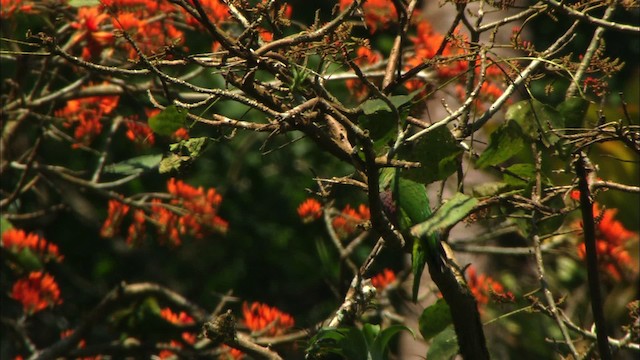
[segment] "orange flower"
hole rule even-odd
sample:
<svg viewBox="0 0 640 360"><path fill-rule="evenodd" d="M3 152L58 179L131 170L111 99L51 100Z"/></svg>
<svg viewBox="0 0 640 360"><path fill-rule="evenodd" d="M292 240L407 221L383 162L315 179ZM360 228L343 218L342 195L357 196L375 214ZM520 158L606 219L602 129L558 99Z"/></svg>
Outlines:
<svg viewBox="0 0 640 360"><path fill-rule="evenodd" d="M172 136L177 140L188 140L189 138L189 134L187 129L185 128L180 128L174 132Z"/></svg>
<svg viewBox="0 0 640 360"><path fill-rule="evenodd" d="M282 312L274 307L270 307L267 305L256 302L249 305L244 301L243 306L244 324L253 332L259 331L270 336L282 335L284 333L290 328L294 326L294 319L288 314Z"/></svg>
<svg viewBox="0 0 640 360"><path fill-rule="evenodd" d="M116 200L110 200L108 204L108 215L100 231L100 235L105 238L110 238L115 236L118 232L120 226L125 216L129 210L129 206L120 202Z"/></svg>
<svg viewBox="0 0 640 360"><path fill-rule="evenodd" d="M490 277L484 274L479 275L478 276L474 267L470 266L466 273L468 286L479 304L487 304L490 298L497 302L512 302L515 300L514 295L510 292L505 292L502 285Z"/></svg>
<svg viewBox="0 0 640 360"><path fill-rule="evenodd" d="M397 18L396 8L391 0L367 0L362 6L364 13L366 26L369 28L370 33L374 33L379 27L387 28L391 22ZM343 10L353 3L353 0L340 0L340 9Z"/></svg>
<svg viewBox="0 0 640 360"><path fill-rule="evenodd" d="M218 359L221 360L238 360L243 359L245 354L241 351L237 349L233 348L230 347L226 345L222 345L221 348L222 353L219 357Z"/></svg>
<svg viewBox="0 0 640 360"><path fill-rule="evenodd" d="M53 277L42 272L31 272L28 277L18 280L13 286L10 297L22 303L24 311L29 314L32 314L54 305L62 303L58 286Z"/></svg>
<svg viewBox="0 0 640 360"><path fill-rule="evenodd" d="M200 3L208 16L208 17L214 24L218 24L226 20L230 17L230 12L226 4L225 4L219 0L200 0ZM187 24L194 26L203 27L201 23L190 15L186 13L186 18Z"/></svg>
<svg viewBox="0 0 640 360"><path fill-rule="evenodd" d="M376 63L381 60L381 55L377 52L375 52L368 48L363 46L362 46L357 49L356 54L356 58L354 59L354 63L359 66L371 65ZM345 84L351 93L358 99L364 99L368 94L368 88L362 84L362 82L358 79L347 79Z"/></svg>
<svg viewBox="0 0 640 360"><path fill-rule="evenodd" d="M380 292L396 280L395 274L392 270L387 268L383 270L383 272L378 274L371 278L371 282L374 287Z"/></svg>
<svg viewBox="0 0 640 360"><path fill-rule="evenodd" d="M625 247L627 241L638 237L638 234L625 228L622 223L614 219L617 209L601 209L597 203L593 203L593 208L594 218L596 221L596 249L599 265L602 271L607 274L613 279L617 281L621 280L623 273L629 271L636 271L635 267L630 255ZM584 242L578 245L578 256L583 260L586 256L586 250ZM579 199L579 191L573 191L571 196Z"/></svg>
<svg viewBox="0 0 640 360"><path fill-rule="evenodd" d="M80 43L83 45L82 52L82 57L86 60L99 56L104 48L114 42L115 36L111 31L101 31L101 24L110 16L106 13L102 13L98 7L82 7L78 9L77 21L71 23L71 27L77 30L71 41L72 45Z"/></svg>
<svg viewBox="0 0 640 360"><path fill-rule="evenodd" d="M417 66L421 65L426 61L434 58L439 48L445 39L443 34L436 32L428 22L422 21L417 25L416 36L411 39L415 47L415 55L407 60L407 70ZM468 70L468 61L457 59L467 52L462 46L461 41L456 41L455 37L461 37L457 29L454 32L454 40L447 42L441 54L443 58L435 67L440 77L448 79L459 75ZM411 80L404 85L411 91L420 88L424 83L420 80ZM445 62L446 57L452 57L452 60Z"/></svg>
<svg viewBox="0 0 640 360"><path fill-rule="evenodd" d="M0 19L7 19L11 17L15 12L21 12L28 13L33 10L33 6L32 2L28 1L18 0L0 0Z"/></svg>
<svg viewBox="0 0 640 360"><path fill-rule="evenodd" d="M332 225L337 233L341 238L345 238L355 232L357 226L370 219L370 215L368 207L362 204L358 207L358 211L354 210L350 205L346 205L340 214L333 219Z"/></svg>
<svg viewBox="0 0 640 360"><path fill-rule="evenodd" d="M144 211L140 210L136 210L133 214L133 220L131 224L128 229L128 233L126 241L131 246L137 245L143 241L145 237L146 227L145 219L146 220Z"/></svg>
<svg viewBox="0 0 640 360"><path fill-rule="evenodd" d="M167 190L174 198L169 201L171 205L178 206L186 210L185 215L179 215L166 209L160 200L156 199L152 200L152 209L151 218L158 227L158 232L162 239L169 240L169 243L176 246L182 244L181 235L188 235L197 238L202 238L210 232L225 233L228 229L228 223L217 215L217 210L223 198L212 187L205 192L202 187L195 188L179 180L172 178L167 182Z"/></svg>
<svg viewBox="0 0 640 360"><path fill-rule="evenodd" d="M21 252L23 248L29 248L34 252L41 255L45 261L52 260L59 262L64 258L59 253L57 245L47 242L44 238L32 233L26 233L22 230L12 228L4 232L2 236L3 247L15 253Z"/></svg>
<svg viewBox="0 0 640 360"><path fill-rule="evenodd" d="M79 144L90 145L93 139L99 135L102 131L102 126L101 119L110 113L117 107L119 100L119 96L95 96L69 100L64 108L55 112L57 117L62 117L66 119L64 126L69 127L75 126L74 137ZM78 147L77 143L74 147Z"/></svg>
<svg viewBox="0 0 640 360"><path fill-rule="evenodd" d="M138 143L136 144L153 145L155 142L155 137L153 132L149 126L145 123L136 121L133 119L125 121L125 124L127 129L126 133L126 137L133 142Z"/></svg>
<svg viewBox="0 0 640 360"><path fill-rule="evenodd" d="M309 198L304 201L297 209L298 214L304 223L308 223L314 221L322 216L322 207L320 203L315 199Z"/></svg>
<svg viewBox="0 0 640 360"><path fill-rule="evenodd" d="M176 314L168 307L161 310L161 317L173 324L178 325L189 325L195 323L194 319L186 313L182 311ZM196 335L192 333L188 332L182 332L182 339L187 343L193 345L196 341Z"/></svg>

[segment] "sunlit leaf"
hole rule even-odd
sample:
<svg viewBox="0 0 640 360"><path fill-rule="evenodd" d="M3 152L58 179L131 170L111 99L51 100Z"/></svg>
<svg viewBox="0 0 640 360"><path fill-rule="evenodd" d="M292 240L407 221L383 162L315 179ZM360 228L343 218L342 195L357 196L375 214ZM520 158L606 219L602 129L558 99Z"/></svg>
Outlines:
<svg viewBox="0 0 640 360"><path fill-rule="evenodd" d="M446 202L439 208L425 221L414 226L411 230L412 235L419 237L425 234L430 234L455 224L466 217L473 209L478 202L476 198L460 193L456 193L453 197Z"/></svg>
<svg viewBox="0 0 640 360"><path fill-rule="evenodd" d="M171 153L164 158L160 161L159 168L159 173L167 173L175 170L176 171L180 169L182 165L191 161L192 158L189 156L183 156Z"/></svg>

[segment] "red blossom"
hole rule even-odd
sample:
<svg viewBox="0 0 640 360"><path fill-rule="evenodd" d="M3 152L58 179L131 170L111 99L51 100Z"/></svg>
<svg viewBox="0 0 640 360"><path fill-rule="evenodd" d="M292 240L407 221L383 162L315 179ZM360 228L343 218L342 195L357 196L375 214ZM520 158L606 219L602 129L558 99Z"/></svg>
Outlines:
<svg viewBox="0 0 640 360"><path fill-rule="evenodd" d="M167 307L162 309L160 314L162 318L173 324L178 325L189 325L195 323L194 319L186 313L182 311L178 313L174 313L171 309ZM181 335L183 340L187 343L193 345L196 341L196 334L188 332L183 332Z"/></svg>
<svg viewBox="0 0 640 360"><path fill-rule="evenodd" d="M356 51L356 56L354 60L354 63L359 66L363 66L376 64L381 60L382 56L378 52L374 51L367 47L361 46ZM364 99L368 94L368 88L358 79L347 79L345 84L351 93L358 99Z"/></svg>
<svg viewBox="0 0 640 360"><path fill-rule="evenodd" d="M155 137L153 132L151 128L145 123L137 121L131 119L125 121L125 125L127 129L126 133L126 137L133 142L138 143L136 144L153 145L155 142Z"/></svg>
<svg viewBox="0 0 640 360"><path fill-rule="evenodd" d="M618 210L616 209L602 209L597 203L593 203L593 210L594 218L596 221L596 249L599 265L602 271L616 281L620 281L624 273L637 271L630 255L625 246L629 240L638 238L638 234L625 228L623 224L614 218ZM578 255L583 260L586 256L586 251L584 242L580 242L577 249ZM571 193L571 197L579 199L579 191L576 190ZM576 227L582 227L581 221Z"/></svg>
<svg viewBox="0 0 640 360"><path fill-rule="evenodd" d="M117 107L119 100L119 96L95 96L69 100L65 107L55 112L56 117L65 118L64 127L75 127L74 133L74 137L78 143L73 146L76 147L80 144L85 145L90 145L94 138L101 133L103 127L101 121L104 116L109 114Z"/></svg>
<svg viewBox="0 0 640 360"><path fill-rule="evenodd" d="M368 0L362 4L365 18L365 22L370 33L374 33L378 28L387 28L397 17L396 8L391 0ZM340 0L340 9L343 10L352 4L354 0Z"/></svg>
<svg viewBox="0 0 640 360"><path fill-rule="evenodd" d="M380 292L392 283L396 281L396 275L392 270L387 268L380 273L371 278L371 282L374 287Z"/></svg>
<svg viewBox="0 0 640 360"><path fill-rule="evenodd" d="M309 198L304 201L297 209L298 214L304 223L308 223L314 221L322 216L322 206L316 199Z"/></svg>
<svg viewBox="0 0 640 360"><path fill-rule="evenodd" d="M62 303L60 296L60 291L58 285L55 280L51 275L41 272L31 272L27 278L19 279L13 286L10 297L21 302L25 313L30 314L37 312L49 307Z"/></svg>
<svg viewBox="0 0 640 360"><path fill-rule="evenodd" d="M107 218L103 224L100 233L102 237L107 238L111 238L117 235L122 222L124 218L130 209L128 205L122 203L116 200L110 200L108 204L108 214Z"/></svg>
<svg viewBox="0 0 640 360"><path fill-rule="evenodd" d="M57 245L47 242L44 238L32 233L27 233L22 230L12 228L6 231L2 235L2 246L12 252L17 253L21 251L25 248L28 248L32 251L42 256L44 261L53 260L59 262L64 258L59 253Z"/></svg>
<svg viewBox="0 0 640 360"><path fill-rule="evenodd" d="M140 243L144 240L146 233L146 217L144 211L140 210L136 210L133 214L133 220L128 229L127 237L126 241L130 246L134 246Z"/></svg>
<svg viewBox="0 0 640 360"><path fill-rule="evenodd" d="M34 9L34 5L32 1L16 0L0 0L0 19L7 19L13 16L17 12L28 13L32 13Z"/></svg>
<svg viewBox="0 0 640 360"><path fill-rule="evenodd" d="M230 12L228 6L223 2L219 0L200 0L200 3L208 17L214 24L218 24L227 20L230 16ZM194 18L190 14L186 14L186 19L188 24L193 26L202 27L201 22ZM191 0L188 2L192 2Z"/></svg>
<svg viewBox="0 0 640 360"><path fill-rule="evenodd" d="M466 270L467 283L471 291L478 303L484 305L488 303L490 299L500 302L512 302L516 299L511 292L505 291L503 285L492 278L484 274L477 275L475 267L471 266Z"/></svg>
<svg viewBox="0 0 640 360"><path fill-rule="evenodd" d="M241 351L237 349L233 348L230 347L226 345L222 345L221 348L222 353L219 357L218 359L221 360L239 360L244 358L245 354Z"/></svg>
<svg viewBox="0 0 640 360"><path fill-rule="evenodd" d="M333 219L332 224L333 227L337 233L341 238L345 238L355 232L357 226L370 219L369 208L365 205L361 204L358 208L358 211L354 210L350 205L346 205L342 212Z"/></svg>
<svg viewBox="0 0 640 360"><path fill-rule="evenodd" d="M281 335L294 326L294 319L288 314L282 312L277 308L256 302L253 302L250 306L244 301L243 308L244 324L253 332L260 332L270 336L274 336Z"/></svg>

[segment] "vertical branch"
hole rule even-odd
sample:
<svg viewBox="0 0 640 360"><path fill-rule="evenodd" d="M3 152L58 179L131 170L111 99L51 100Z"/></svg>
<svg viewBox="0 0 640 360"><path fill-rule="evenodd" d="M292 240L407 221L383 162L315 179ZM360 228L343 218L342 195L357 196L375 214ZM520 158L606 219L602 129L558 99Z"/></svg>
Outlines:
<svg viewBox="0 0 640 360"><path fill-rule="evenodd" d="M567 328L561 317L560 311L556 306L555 300L548 286L545 276L545 272L540 239L537 233L537 225L540 213L534 208L531 221L532 225L531 232L533 241L534 253L540 285L552 315L557 324L568 347L575 359L581 358L573 343ZM542 165L541 152L539 152L535 143L532 143L532 150L535 160L536 181L534 190L532 192L532 199L534 203L538 204L541 198L542 190Z"/></svg>
<svg viewBox="0 0 640 360"><path fill-rule="evenodd" d="M587 171L585 157L581 153L576 160L574 165L579 182L580 200L586 253L588 280L591 301L591 305L596 329L598 349L601 359L606 360L612 359L607 337L606 326L603 310L603 305L601 293L597 259L595 233L595 224L594 220L593 209L587 177Z"/></svg>

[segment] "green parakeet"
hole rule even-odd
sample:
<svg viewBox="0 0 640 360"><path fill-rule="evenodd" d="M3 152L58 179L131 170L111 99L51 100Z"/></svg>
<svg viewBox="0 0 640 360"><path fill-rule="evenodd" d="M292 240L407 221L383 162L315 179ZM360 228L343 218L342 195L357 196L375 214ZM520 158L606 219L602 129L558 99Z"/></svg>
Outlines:
<svg viewBox="0 0 640 360"><path fill-rule="evenodd" d="M405 239L412 240L412 272L414 276L412 291L413 302L417 301L417 297L422 273L426 263L436 266L440 260L441 247L438 233L431 233L416 237L410 234L409 229L414 225L427 220L432 214L425 185L400 177L400 169L390 168L381 169L380 180L380 197L385 211L391 222L402 232Z"/></svg>

